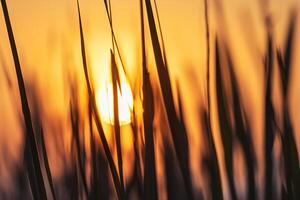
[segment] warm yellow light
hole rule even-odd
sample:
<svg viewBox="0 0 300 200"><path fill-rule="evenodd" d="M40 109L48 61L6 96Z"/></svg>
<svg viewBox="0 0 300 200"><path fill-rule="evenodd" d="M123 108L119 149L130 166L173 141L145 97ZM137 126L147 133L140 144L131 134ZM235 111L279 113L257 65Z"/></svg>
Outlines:
<svg viewBox="0 0 300 200"><path fill-rule="evenodd" d="M96 97L97 105L99 108L100 115L103 121L110 124L114 124L114 118L113 97L113 90L112 85L111 83L97 90ZM133 98L132 94L131 89L128 83L125 82L121 83L121 93L119 87L118 89L118 99L119 119L120 125L125 125L130 123L131 121L131 113L133 106Z"/></svg>

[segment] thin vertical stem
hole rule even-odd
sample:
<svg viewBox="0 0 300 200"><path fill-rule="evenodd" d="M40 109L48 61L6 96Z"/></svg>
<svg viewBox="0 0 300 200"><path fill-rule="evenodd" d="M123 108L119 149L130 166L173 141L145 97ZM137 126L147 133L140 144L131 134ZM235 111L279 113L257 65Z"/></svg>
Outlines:
<svg viewBox="0 0 300 200"><path fill-rule="evenodd" d="M111 0L108 0L109 10L109 18L111 26L111 32L112 46L113 52L115 55L115 49L114 38L113 27L112 29L113 25L113 21L112 12Z"/></svg>
<svg viewBox="0 0 300 200"><path fill-rule="evenodd" d="M30 110L27 98L23 76L16 45L12 28L9 16L7 5L5 0L1 0L2 8L5 20L7 30L14 62L15 68L19 89L20 96L21 98L22 110L26 128L26 144L28 144L30 149L25 144L25 150L27 154L31 154L29 157L30 166L32 163L33 169L32 174L34 174L34 177L29 177L32 186L35 185L31 182L35 182L38 189L38 194L34 194L35 188L31 188L34 198L47 199L46 191L43 179L38 152L36 141L34 134L31 116Z"/></svg>
<svg viewBox="0 0 300 200"><path fill-rule="evenodd" d="M123 70L125 74L125 78L127 73L125 67L121 54L116 38L113 27L112 21L110 15L109 6L107 2L107 0L104 0L104 2L106 10L107 17L109 21L109 24L111 29L111 33L113 38L114 44L116 48L117 53L119 57Z"/></svg>
<svg viewBox="0 0 300 200"><path fill-rule="evenodd" d="M207 71L206 75L207 83L207 101L208 115L209 124L210 122L210 39L209 22L208 5L208 1L206 0L204 0L205 17L206 35L206 52L207 56L206 59Z"/></svg>
<svg viewBox="0 0 300 200"><path fill-rule="evenodd" d="M89 101L91 102L92 110L95 121L96 126L101 140L106 157L109 164L110 169L113 179L115 188L119 199L121 199L122 195L122 190L120 184L120 182L115 164L112 157L108 143L105 136L104 132L99 115L99 112L96 103L96 101L93 89L91 85L90 80L86 58L85 51L85 47L83 31L81 19L80 9L79 4L79 0L77 0L78 17L79 21L81 49L82 59L85 78L86 83L89 97Z"/></svg>
<svg viewBox="0 0 300 200"><path fill-rule="evenodd" d="M154 133L153 127L154 111L154 105L153 94L150 79L149 73L147 67L146 59L145 38L144 23L144 19L143 0L140 0L140 9L141 31L142 55L142 61L143 83L142 87L143 99L143 110L144 108L143 114L144 130L145 146L145 150L144 173L144 187L143 198L147 200L158 199L157 189L156 168L155 160L154 139L153 135Z"/></svg>
<svg viewBox="0 0 300 200"><path fill-rule="evenodd" d="M165 44L162 31L161 23L158 10L157 4L156 0L154 0L154 4L157 20L158 24L159 32L161 38L162 44L163 55L165 66L168 67L167 61L166 54Z"/></svg>
<svg viewBox="0 0 300 200"><path fill-rule="evenodd" d="M115 61L115 58L113 53L111 50L111 72L112 80L113 94L114 122L114 128L116 140L117 155L119 172L119 176L122 192L124 194L125 189L124 185L123 170L122 151L121 144L120 125L119 116L118 94L118 71ZM120 85L119 85L120 88L122 86Z"/></svg>

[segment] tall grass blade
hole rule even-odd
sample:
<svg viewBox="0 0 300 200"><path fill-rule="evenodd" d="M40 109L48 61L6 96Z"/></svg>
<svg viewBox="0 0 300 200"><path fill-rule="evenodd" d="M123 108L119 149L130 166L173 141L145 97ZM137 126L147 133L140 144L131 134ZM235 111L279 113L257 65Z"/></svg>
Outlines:
<svg viewBox="0 0 300 200"><path fill-rule="evenodd" d="M145 72L143 74L143 107L144 111L143 114L144 124L145 146L145 152L144 175L144 198L147 199L156 199L158 198L157 194L156 173L155 161L154 140L153 136L154 132L153 128L154 110L154 104L152 88L151 86L149 77L149 73Z"/></svg>
<svg viewBox="0 0 300 200"><path fill-rule="evenodd" d="M40 198L40 195L38 185L37 177L36 172L34 166L32 155L30 149L30 144L28 140L28 139L25 140L24 155L24 163L26 167L28 175L29 183L30 183L30 187L32 195L35 200Z"/></svg>
<svg viewBox="0 0 300 200"><path fill-rule="evenodd" d="M112 37L112 44L114 51L113 51L115 54L115 50L114 46L115 48L116 46L117 54L119 57L123 71L124 71L125 77L127 77L127 72L122 58L119 46L117 42L117 41L113 27L112 20L111 9L111 5L110 0L109 1L108 3L108 0L104 0L105 7L106 11L107 17L108 18L111 31Z"/></svg>
<svg viewBox="0 0 300 200"><path fill-rule="evenodd" d="M144 11L143 0L140 0L140 9L141 31L142 57L143 87L142 85L143 101L143 114L144 132L145 144L144 179L144 199L158 199L157 189L156 170L154 144L154 140L153 136L154 132L153 126L154 114L154 103L153 92L150 80L150 76L147 68L146 53L145 42L144 19Z"/></svg>
<svg viewBox="0 0 300 200"><path fill-rule="evenodd" d="M97 163L98 163L97 167L99 174L99 187L95 189L99 190L100 195L101 199L105 200L109 200L110 198L110 194L111 188L109 184L106 184L110 182L109 175L109 166L107 162L104 154L103 149L98 147L97 154Z"/></svg>
<svg viewBox="0 0 300 200"><path fill-rule="evenodd" d="M187 199L186 193L184 187L181 186L184 184L182 178L181 180L180 172L177 166L179 166L178 165L175 160L176 158L171 145L167 140L164 143L164 153L163 151L164 159L164 169L166 180L167 199L177 200L186 199Z"/></svg>
<svg viewBox="0 0 300 200"><path fill-rule="evenodd" d="M292 65L291 66L294 40L296 19L296 13L292 12L290 19L287 35L285 47L283 55L280 50L277 50L277 60L281 74L281 79L283 91L282 90L283 98L283 126L284 124L283 131L281 137L283 153L285 176L286 190L284 187L286 194L287 198L292 199L300 199L300 171L298 155L297 146L295 141L294 132L290 118L288 102L288 94L290 79L290 73Z"/></svg>
<svg viewBox="0 0 300 200"><path fill-rule="evenodd" d="M282 136L282 143L284 162L285 176L285 180L288 199L292 199L294 200L299 199L300 195L299 188L300 190L300 171L298 155L297 147L294 136L294 131L289 118L288 112L285 112L284 121L284 132Z"/></svg>
<svg viewBox="0 0 300 200"><path fill-rule="evenodd" d="M26 93L25 86L20 63L16 45L12 28L7 7L6 0L1 0L2 8L9 39L14 62L15 66L16 75L17 77L22 106L22 110L26 128L26 137L25 135L26 140L25 151L27 155L26 157L30 159L32 163L32 167L27 168L34 171L29 172L30 177L29 178L32 183L31 188L33 195L34 199L47 199L45 186L44 184L37 147L33 129L32 121L28 102ZM32 187L34 184L37 188L36 190Z"/></svg>
<svg viewBox="0 0 300 200"><path fill-rule="evenodd" d="M122 192L122 190L116 167L111 154L108 143L106 139L100 118L92 86L91 86L89 77L87 64L86 60L85 49L84 37L83 32L81 18L80 9L78 0L77 1L77 5L79 21L80 31L81 50L82 56L83 66L85 77L88 92L89 100L92 106L92 110L95 122L100 138L101 142L103 146L106 157L109 164L110 169L113 179L115 188L119 199L124 196Z"/></svg>
<svg viewBox="0 0 300 200"><path fill-rule="evenodd" d="M163 55L163 59L166 67L169 68L167 67L168 65L167 57L166 55L166 51L164 39L162 31L161 22L159 15L157 4L156 0L154 0L154 6L157 20L159 32L160 35Z"/></svg>
<svg viewBox="0 0 300 200"><path fill-rule="evenodd" d="M221 178L216 149L211 130L211 126L209 123L208 115L207 111L203 111L199 114L201 114L202 123L204 127L204 131L205 141L207 142L208 146L208 154L203 158L204 166L208 172L209 174L209 184L211 195L211 199L216 200L222 200L223 198L222 185Z"/></svg>
<svg viewBox="0 0 300 200"><path fill-rule="evenodd" d="M274 193L273 186L273 157L274 135L274 110L271 97L272 91L272 83L273 61L273 46L272 37L270 31L268 33L267 49L265 61L266 82L265 89L265 126L264 130L265 134L264 145L265 171L265 184L264 188L265 195L265 199L273 199L273 191Z"/></svg>
<svg viewBox="0 0 300 200"><path fill-rule="evenodd" d="M83 157L81 151L80 136L79 123L80 123L79 119L78 106L76 102L73 104L70 105L70 111L72 127L72 136L75 142L75 148L77 159L76 159L78 163L77 164L79 170L79 174L83 185L83 187L86 197L88 197L88 187L84 169L83 165L85 165L85 163L81 161Z"/></svg>
<svg viewBox="0 0 300 200"><path fill-rule="evenodd" d="M209 23L208 0L204 0L204 6L205 18L205 22L206 40L206 67L207 73L206 71L206 76L207 86L206 84L207 103L209 119L209 124L210 122L210 36Z"/></svg>
<svg viewBox="0 0 300 200"><path fill-rule="evenodd" d="M91 179L91 190L89 198L92 200L100 199L100 196L98 188L99 188L99 183L97 163L97 158L96 139L94 136L93 128L92 113L92 106L90 102L88 104L88 115L89 127L90 139L91 161L91 170L92 174Z"/></svg>
<svg viewBox="0 0 300 200"><path fill-rule="evenodd" d="M216 85L217 101L219 120L221 136L223 146L226 169L226 170L228 177L229 188L231 193L231 198L233 199L237 199L236 191L234 182L233 165L233 133L230 121L229 110L229 105L227 101L225 92L224 83L222 80L222 70L225 67L221 67L222 64L219 45L218 40L216 40L215 53L216 53L215 57L216 61Z"/></svg>
<svg viewBox="0 0 300 200"><path fill-rule="evenodd" d="M295 10L293 10L290 15L287 36L285 44L284 55L284 61L286 72L284 73L286 82L285 87L284 86L286 92L287 92L288 84L287 84L289 79L290 71L292 60L292 55L294 43L295 39L296 25L297 14Z"/></svg>
<svg viewBox="0 0 300 200"><path fill-rule="evenodd" d="M134 187L135 185L137 188L137 192L138 198L142 198L143 192L143 187L142 172L141 167L140 150L138 149L144 149L143 143L139 142L140 137L139 136L139 132L135 112L135 108L133 108L132 115L132 119L131 126L133 134L133 138L134 158L134 172L131 183L130 183L126 189L126 192L127 198L130 194L130 189Z"/></svg>
<svg viewBox="0 0 300 200"><path fill-rule="evenodd" d="M54 200L58 199L56 197L55 189L54 188L53 179L49 163L45 141L44 132L42 127L41 132L41 142L42 150L46 172L50 187L53 199Z"/></svg>
<svg viewBox="0 0 300 200"><path fill-rule="evenodd" d="M179 115L179 121L183 131L187 133L187 130L184 118L184 112L183 108L182 97L180 87L178 81L176 82L177 88L176 86L177 90L177 94Z"/></svg>
<svg viewBox="0 0 300 200"><path fill-rule="evenodd" d="M256 196L255 177L255 169L256 165L254 153L254 149L252 143L252 139L250 135L249 129L250 125L248 123L247 125L248 120L243 120L245 117L244 111L242 107L240 97L239 99L240 94L238 90L238 84L235 73L234 72L234 68L231 56L230 55L228 48L226 48L226 55L229 67L231 87L232 91L233 101L234 124L235 134L237 137L242 147L246 162L247 174L248 186L247 197L249 200L253 200L257 198Z"/></svg>
<svg viewBox="0 0 300 200"><path fill-rule="evenodd" d="M78 171L77 168L78 163L75 158L75 155L72 155L74 159L72 162L72 163L74 167L72 170L72 175L71 175L73 180L72 180L71 184L73 184L72 192L71 195L71 199L74 200L79 200L80 193L79 190L80 190L79 185ZM74 143L73 141L72 144Z"/></svg>
<svg viewBox="0 0 300 200"><path fill-rule="evenodd" d="M121 89L120 79L118 69L115 61L115 57L112 51L111 52L111 70L112 82L113 92L114 120L114 128L116 141L117 153L118 164L119 172L119 177L122 190L125 191L124 183L123 166L122 152L121 141L120 129L119 116L118 96L118 87Z"/></svg>
<svg viewBox="0 0 300 200"><path fill-rule="evenodd" d="M150 0L145 0L149 26L153 49L157 68L161 90L163 95L164 105L165 106L172 135L174 146L179 163L181 171L185 184L185 188L189 199L193 199L193 191L190 174L189 163L189 152L187 135L182 128L179 121L177 117L175 106L173 99L170 77L167 69L164 62L156 28L155 21L151 4Z"/></svg>

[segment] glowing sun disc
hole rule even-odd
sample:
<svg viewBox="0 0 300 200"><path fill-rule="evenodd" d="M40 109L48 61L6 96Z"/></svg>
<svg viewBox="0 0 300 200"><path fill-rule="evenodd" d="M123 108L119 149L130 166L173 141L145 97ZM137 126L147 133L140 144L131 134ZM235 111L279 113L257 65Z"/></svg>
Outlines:
<svg viewBox="0 0 300 200"><path fill-rule="evenodd" d="M114 118L113 97L113 90L111 82L110 84L106 85L106 87L103 87L97 90L96 95L97 106L98 106L100 114L101 117L104 122L110 124L114 125ZM118 101L119 117L119 121L120 125L125 125L130 123L131 121L131 113L133 106L133 98L132 94L131 89L128 83L125 82L121 84L122 95L119 88L118 89Z"/></svg>

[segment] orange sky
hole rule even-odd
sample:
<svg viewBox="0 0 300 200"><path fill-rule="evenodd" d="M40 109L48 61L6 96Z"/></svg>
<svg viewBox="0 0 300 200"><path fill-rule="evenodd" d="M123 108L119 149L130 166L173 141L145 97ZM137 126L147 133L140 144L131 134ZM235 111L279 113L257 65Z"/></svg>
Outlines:
<svg viewBox="0 0 300 200"><path fill-rule="evenodd" d="M69 100L64 97L62 74L66 66L76 69L81 70L80 61L78 19L75 0L7 0L7 2L24 73L25 79L38 79L40 90L48 94L43 100L47 105L50 113L63 112ZM205 80L205 44L203 4L203 0L157 0L163 29L172 77L178 77L183 86L185 100L190 105L186 107L187 113L191 118L190 124L198 115L195 111L204 94ZM242 92L254 129L257 138L262 138L262 131L261 127L263 118L261 99L263 74L261 59L264 48L264 32L261 15L258 8L258 1L232 0L225 0L225 19L229 28L227 30L240 79L240 83L244 88ZM94 77L98 86L102 85L108 72L109 52L111 45L110 33L105 11L103 0L81 0L82 17L90 64L94 72ZM113 19L116 36L122 52L122 56L133 80L136 68L140 63L140 56L139 52L140 46L138 0L112 0ZM288 14L291 7L298 5L299 10L300 0L272 0L271 9L274 19L275 36L279 47L282 42ZM5 137L2 133L13 132L20 132L16 126L6 127L2 124L14 124L14 116L11 112L13 106L6 87L4 77L0 70L0 92L1 96L0 111L0 138ZM300 143L300 124L295 121L300 118L300 106L296 104L300 101L300 84L296 77L300 77L300 67L296 67L293 73L293 86L291 90L291 112L296 130L298 147ZM2 10L0 14L0 52L8 66L8 71L11 76L15 76L12 61ZM212 38L220 28L213 5L214 1L209 1L211 7L210 14ZM295 66L300 66L300 37L298 37L295 51L298 58L294 60ZM190 126L191 132L191 139L198 147L199 141L196 127ZM195 96L194 83L198 84L199 94ZM300 28L298 19L298 34ZM13 89L17 91L16 84ZM148 54L152 54L151 49ZM150 63L154 64L152 59Z"/></svg>

